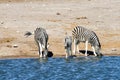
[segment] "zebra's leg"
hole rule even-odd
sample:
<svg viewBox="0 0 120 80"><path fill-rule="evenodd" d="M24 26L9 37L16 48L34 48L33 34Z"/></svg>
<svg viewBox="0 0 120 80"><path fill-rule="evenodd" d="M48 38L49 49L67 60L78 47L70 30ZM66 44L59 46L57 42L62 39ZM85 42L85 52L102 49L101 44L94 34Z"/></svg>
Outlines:
<svg viewBox="0 0 120 80"><path fill-rule="evenodd" d="M39 48L39 55L41 59L43 55L42 54L42 46L40 42L38 42Z"/></svg>
<svg viewBox="0 0 120 80"><path fill-rule="evenodd" d="M86 48L85 55L85 56L89 56L87 54L88 45L88 41L86 41L85 46L86 46L85 50Z"/></svg>
<svg viewBox="0 0 120 80"><path fill-rule="evenodd" d="M76 45L77 47L76 42L74 38L74 49L73 52L75 56L76 54Z"/></svg>
<svg viewBox="0 0 120 80"><path fill-rule="evenodd" d="M68 57L67 48L65 48L66 59Z"/></svg>
<svg viewBox="0 0 120 80"><path fill-rule="evenodd" d="M77 44L77 53L79 53L79 46ZM80 44L80 43L79 42L79 44Z"/></svg>
<svg viewBox="0 0 120 80"><path fill-rule="evenodd" d="M67 47L66 54L66 58L70 57L69 56L69 49Z"/></svg>
<svg viewBox="0 0 120 80"><path fill-rule="evenodd" d="M94 46L92 46L93 51L95 56L97 56L97 54L96 54Z"/></svg>
<svg viewBox="0 0 120 80"><path fill-rule="evenodd" d="M72 56L72 45L70 48L70 56Z"/></svg>

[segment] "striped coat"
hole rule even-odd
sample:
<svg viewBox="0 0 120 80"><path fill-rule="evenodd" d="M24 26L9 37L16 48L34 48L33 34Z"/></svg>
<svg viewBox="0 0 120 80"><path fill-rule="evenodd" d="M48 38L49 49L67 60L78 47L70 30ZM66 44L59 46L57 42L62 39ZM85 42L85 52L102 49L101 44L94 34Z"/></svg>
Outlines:
<svg viewBox="0 0 120 80"><path fill-rule="evenodd" d="M34 32L34 38L38 46L39 52L40 57L47 57L48 51L48 35L45 29L41 28L36 28L36 30ZM42 47L44 50L43 54L42 52Z"/></svg>
<svg viewBox="0 0 120 80"><path fill-rule="evenodd" d="M65 39L65 46L66 54L66 58L67 58L72 55L72 37L70 36L66 36Z"/></svg>
<svg viewBox="0 0 120 80"><path fill-rule="evenodd" d="M72 32L72 35L74 43L74 48L73 52L76 53L76 47L78 51L78 45L81 41L82 42L86 43L86 49L85 56L87 56L87 49L88 43L90 43L93 49L94 55L97 56L97 54L101 53L99 51L101 48L101 46L98 38L96 34L95 33L95 32L89 30L83 27L79 26L78 26L74 28Z"/></svg>

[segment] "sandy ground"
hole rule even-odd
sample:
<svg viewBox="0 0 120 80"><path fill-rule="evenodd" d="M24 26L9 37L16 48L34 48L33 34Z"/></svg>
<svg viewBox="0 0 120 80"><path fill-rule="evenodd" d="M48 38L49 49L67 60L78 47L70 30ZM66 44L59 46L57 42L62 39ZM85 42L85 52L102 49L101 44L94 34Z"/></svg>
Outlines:
<svg viewBox="0 0 120 80"><path fill-rule="evenodd" d="M53 52L53 56L63 56L65 55L64 44L65 33L67 32L70 36L71 35L71 31L74 27L79 25L87 28L95 32L98 36L100 40L102 47L101 52L105 55L120 55L120 0L59 0L9 0L0 0L0 58L17 57L38 57L38 51L36 43L34 41L34 36L31 36L27 38L24 37L24 33L27 31L31 31L32 32L34 31L36 27L42 27L46 29L49 35L49 43L50 45L49 50ZM80 47L81 50L84 50L84 44L81 44ZM89 45L89 50L92 50L90 46Z"/></svg>

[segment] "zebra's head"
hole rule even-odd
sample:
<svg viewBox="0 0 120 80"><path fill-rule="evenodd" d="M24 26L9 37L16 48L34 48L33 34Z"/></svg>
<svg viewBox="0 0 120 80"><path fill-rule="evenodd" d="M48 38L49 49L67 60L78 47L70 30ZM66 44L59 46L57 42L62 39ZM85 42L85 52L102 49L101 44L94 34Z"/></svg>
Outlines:
<svg viewBox="0 0 120 80"><path fill-rule="evenodd" d="M65 36L66 34L64 45L66 52L66 58L68 58L72 51L71 47L72 49L72 36L69 36L66 31Z"/></svg>
<svg viewBox="0 0 120 80"><path fill-rule="evenodd" d="M101 46L100 44L99 44L95 46L95 52L98 54L100 54Z"/></svg>
<svg viewBox="0 0 120 80"><path fill-rule="evenodd" d="M95 48L95 52L99 54L100 54L101 46L99 39L95 33L93 32L95 36L94 41L93 39L93 43Z"/></svg>
<svg viewBox="0 0 120 80"><path fill-rule="evenodd" d="M44 57L47 57L48 53L49 43L45 46L42 45L42 47L44 50L43 55L44 53Z"/></svg>
<svg viewBox="0 0 120 80"><path fill-rule="evenodd" d="M47 58L48 53L48 49L45 49L43 53L45 58L46 56Z"/></svg>

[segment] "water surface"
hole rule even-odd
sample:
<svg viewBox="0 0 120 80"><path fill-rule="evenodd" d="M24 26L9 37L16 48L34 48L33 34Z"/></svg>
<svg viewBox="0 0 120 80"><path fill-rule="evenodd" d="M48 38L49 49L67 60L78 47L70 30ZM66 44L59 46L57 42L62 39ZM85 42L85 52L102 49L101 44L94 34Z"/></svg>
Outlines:
<svg viewBox="0 0 120 80"><path fill-rule="evenodd" d="M48 58L48 60L41 60L33 58L25 59L12 59L0 60L0 80L120 80L120 75L119 77L120 71L120 57L115 57L115 56L113 57L104 57L100 58L94 57L82 57L71 59L59 58Z"/></svg>

